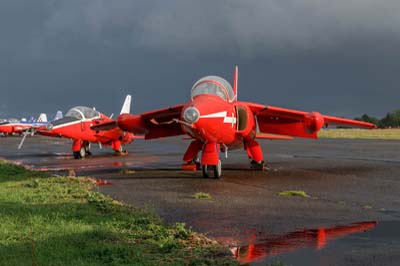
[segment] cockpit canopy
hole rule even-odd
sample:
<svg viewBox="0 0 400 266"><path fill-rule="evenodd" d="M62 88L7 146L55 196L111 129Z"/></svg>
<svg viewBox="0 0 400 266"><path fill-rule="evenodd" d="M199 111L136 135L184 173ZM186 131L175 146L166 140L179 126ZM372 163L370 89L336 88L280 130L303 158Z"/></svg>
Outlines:
<svg viewBox="0 0 400 266"><path fill-rule="evenodd" d="M81 120L87 119L100 118L100 113L92 108L82 106L78 106L71 109L66 113L65 117L72 117Z"/></svg>
<svg viewBox="0 0 400 266"><path fill-rule="evenodd" d="M230 102L234 100L235 95L233 90L229 82L222 78L217 76L208 76L202 78L196 82L192 88L191 93L191 99L193 100L194 97L198 95L204 94L208 94L215 95L221 98Z"/></svg>

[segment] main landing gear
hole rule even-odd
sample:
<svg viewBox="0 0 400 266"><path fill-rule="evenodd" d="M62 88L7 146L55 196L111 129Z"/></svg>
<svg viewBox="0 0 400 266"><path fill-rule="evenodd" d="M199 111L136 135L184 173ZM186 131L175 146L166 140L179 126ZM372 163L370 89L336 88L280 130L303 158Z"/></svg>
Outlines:
<svg viewBox="0 0 400 266"><path fill-rule="evenodd" d="M212 177L216 179L221 178L222 171L221 162L219 158L220 144L214 143L203 143L197 140L193 140L190 144L183 158L186 163L182 165L182 169L191 171L202 170L203 177L206 178ZM254 170L259 170L263 171L267 169L263 159L263 154L260 146L258 142L252 139L244 141L244 148L249 156L250 162L250 168ZM200 151L202 152L200 161L199 163L198 156Z"/></svg>
<svg viewBox="0 0 400 266"><path fill-rule="evenodd" d="M264 162L265 161L256 162L258 161L253 160L250 158L251 161L250 162L251 166L250 164L250 169L256 170L260 170L262 171L266 170L266 166Z"/></svg>
<svg viewBox="0 0 400 266"><path fill-rule="evenodd" d="M263 159L263 154L260 146L258 142L252 139L244 141L244 148L246 151L249 157L250 161L250 168L256 170L262 170L260 171L266 170L266 166Z"/></svg>
<svg viewBox="0 0 400 266"><path fill-rule="evenodd" d="M127 155L128 153L124 148L122 144L121 145L121 141L113 141L112 143L112 147L115 152L115 155Z"/></svg>
<svg viewBox="0 0 400 266"><path fill-rule="evenodd" d="M92 155L92 153L90 151L90 143L87 141L78 140L74 140L72 147L74 159L82 159L88 156Z"/></svg>
<svg viewBox="0 0 400 266"><path fill-rule="evenodd" d="M91 152L90 149L90 143L87 141L78 140L74 140L72 147L73 155L75 159L82 159L93 154ZM113 150L114 150L116 155L124 155L128 154L126 150L124 148L121 142L122 141L116 140L118 141L114 141L111 143Z"/></svg>

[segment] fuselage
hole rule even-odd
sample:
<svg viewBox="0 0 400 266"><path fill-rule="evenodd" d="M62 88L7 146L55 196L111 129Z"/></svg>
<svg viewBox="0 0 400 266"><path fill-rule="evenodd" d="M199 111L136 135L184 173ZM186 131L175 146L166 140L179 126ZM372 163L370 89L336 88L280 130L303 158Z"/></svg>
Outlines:
<svg viewBox="0 0 400 266"><path fill-rule="evenodd" d="M223 144L232 149L239 147L243 144L243 140L252 138L254 139L256 132L256 123L252 114L245 104L237 101L231 102L214 95L208 94L203 94L195 96L183 109L180 120L185 121L184 113L189 108L195 108L199 113L198 120L193 123L182 123L182 128L187 134L196 139L206 143L216 143Z"/></svg>
<svg viewBox="0 0 400 266"><path fill-rule="evenodd" d="M131 133L125 132L118 128L106 131L97 131L90 128L93 126L102 123L112 121L112 119L102 113L95 111L91 112L85 116L84 111L92 109L85 107L76 107L70 110L70 111L75 109L75 112L70 112L66 114L64 118L58 120L51 123L46 127L42 127L38 130L40 134L48 136L56 136L74 139L78 139L83 141L100 143L105 145L112 144L113 141L119 141L123 144L127 144L133 141L133 134Z"/></svg>
<svg viewBox="0 0 400 266"><path fill-rule="evenodd" d="M28 122L5 122L1 124L0 125L0 132L9 134L16 133L18 134L23 132L29 129L38 127L43 126L44 126L48 123L32 122L34 123Z"/></svg>

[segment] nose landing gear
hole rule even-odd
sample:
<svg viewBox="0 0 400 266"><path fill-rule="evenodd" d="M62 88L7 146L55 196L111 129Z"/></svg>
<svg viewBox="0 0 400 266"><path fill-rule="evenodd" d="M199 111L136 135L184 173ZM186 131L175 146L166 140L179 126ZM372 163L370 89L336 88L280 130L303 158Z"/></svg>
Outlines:
<svg viewBox="0 0 400 266"><path fill-rule="evenodd" d="M222 173L221 162L219 159L219 155L220 145L216 143L205 143L205 144L197 140L193 140L190 144L183 158L186 163L182 164L182 170L192 171L201 170L204 178L210 178L210 172L215 179L220 178ZM202 150L201 159L200 161L197 154Z"/></svg>
<svg viewBox="0 0 400 266"><path fill-rule="evenodd" d="M216 179L220 178L222 173L221 162L219 159L219 155L218 153L220 149L220 145L216 143L207 143L203 145L201 162L202 166L202 171L204 179L205 178L210 178L209 171L210 169L213 173L213 177Z"/></svg>

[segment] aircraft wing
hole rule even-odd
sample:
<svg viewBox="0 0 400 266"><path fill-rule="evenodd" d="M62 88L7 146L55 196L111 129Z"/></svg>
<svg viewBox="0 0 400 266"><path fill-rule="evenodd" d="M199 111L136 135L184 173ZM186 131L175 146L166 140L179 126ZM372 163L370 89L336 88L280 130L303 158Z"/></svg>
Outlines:
<svg viewBox="0 0 400 266"><path fill-rule="evenodd" d="M185 134L182 129L180 124L175 121L180 119L181 114L184 104L180 104L182 105L178 105L140 114L140 119L143 126L145 130L145 139L151 139L182 135Z"/></svg>
<svg viewBox="0 0 400 266"><path fill-rule="evenodd" d="M256 139L261 139L278 140L293 140L293 137L282 135L275 135L265 134L261 133L263 134L258 134L256 135Z"/></svg>
<svg viewBox="0 0 400 266"><path fill-rule="evenodd" d="M261 133L266 133L291 136L296 137L313 138L317 138L318 131L323 127L327 127L330 125L337 125L341 126L372 129L377 127L373 124L354 120L331 116L323 115L316 112L306 112L302 111L252 103L247 103L257 119L258 126Z"/></svg>
<svg viewBox="0 0 400 266"><path fill-rule="evenodd" d="M100 123L92 126L91 127L92 130L103 131L111 130L117 127L117 121L113 120L112 121Z"/></svg>
<svg viewBox="0 0 400 266"><path fill-rule="evenodd" d="M180 124L176 122L180 117L184 104L180 105L169 107L148 112L137 115L129 114L121 114L117 121L111 121L92 126L91 129L100 131L113 129L119 125L126 130L136 134L143 134L145 139L151 139L175 136L184 134Z"/></svg>

